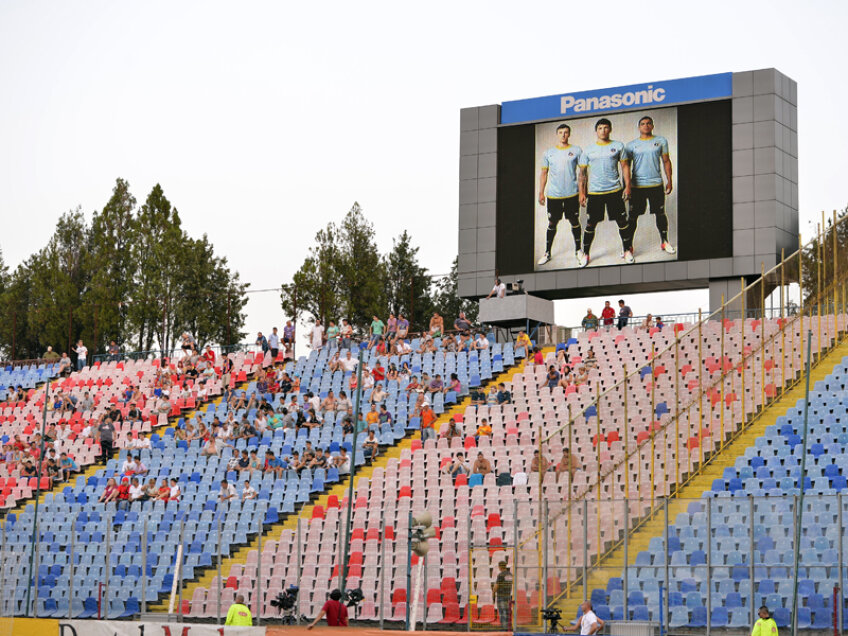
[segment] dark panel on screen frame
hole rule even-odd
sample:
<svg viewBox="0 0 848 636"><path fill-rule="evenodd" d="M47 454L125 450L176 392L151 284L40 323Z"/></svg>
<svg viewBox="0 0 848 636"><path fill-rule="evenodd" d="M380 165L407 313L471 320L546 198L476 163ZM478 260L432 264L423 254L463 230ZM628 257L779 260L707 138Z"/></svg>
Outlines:
<svg viewBox="0 0 848 636"><path fill-rule="evenodd" d="M678 106L678 161L675 167L678 190L678 261L732 257L731 104L730 100ZM532 202L535 197L534 153L535 149L535 124L498 128L497 234L496 239L496 268L500 275L530 274L534 271Z"/></svg>

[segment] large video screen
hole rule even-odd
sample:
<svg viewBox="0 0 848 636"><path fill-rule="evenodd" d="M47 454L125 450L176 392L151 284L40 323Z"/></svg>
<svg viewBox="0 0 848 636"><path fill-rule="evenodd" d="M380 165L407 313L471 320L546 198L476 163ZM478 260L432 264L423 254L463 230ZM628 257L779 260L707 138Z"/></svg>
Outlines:
<svg viewBox="0 0 848 636"><path fill-rule="evenodd" d="M730 100L714 101L502 126L498 130L496 213L496 268L501 276L608 267L732 257L732 156Z"/></svg>
<svg viewBox="0 0 848 636"><path fill-rule="evenodd" d="M538 177L536 192L527 207L533 206L534 232L534 267L538 271L677 260L677 197L674 168L677 162L677 108L665 108L543 123L535 125L535 173Z"/></svg>

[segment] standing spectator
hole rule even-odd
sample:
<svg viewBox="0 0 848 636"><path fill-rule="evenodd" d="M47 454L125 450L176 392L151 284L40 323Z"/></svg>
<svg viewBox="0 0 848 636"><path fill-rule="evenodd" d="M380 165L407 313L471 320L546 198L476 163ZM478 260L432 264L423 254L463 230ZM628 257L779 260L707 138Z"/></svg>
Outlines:
<svg viewBox="0 0 848 636"><path fill-rule="evenodd" d="M509 631L511 620L511 600L513 584L513 576L507 565L507 561L503 560L498 563L499 572L494 583L492 585L502 630Z"/></svg>
<svg viewBox="0 0 848 636"><path fill-rule="evenodd" d="M276 360L279 353L280 344L279 339L278 331L277 327L273 327L272 332L268 338L268 345L272 356L272 360Z"/></svg>
<svg viewBox="0 0 848 636"><path fill-rule="evenodd" d="M396 340L405 340L408 336L410 324L403 314L399 313L398 316L396 328Z"/></svg>
<svg viewBox="0 0 848 636"><path fill-rule="evenodd" d="M429 335L434 338L437 338L442 336L444 332L444 320L438 312L434 312L434 313L430 320L429 327Z"/></svg>
<svg viewBox="0 0 848 636"><path fill-rule="evenodd" d="M121 357L120 348L117 344L115 340L111 340L108 350L109 356L109 360L114 362L120 361Z"/></svg>
<svg viewBox="0 0 848 636"><path fill-rule="evenodd" d="M80 371L86 366L86 363L88 352L87 348L84 345L82 340L78 340L76 347L72 349L77 355L77 370Z"/></svg>
<svg viewBox="0 0 848 636"><path fill-rule="evenodd" d="M376 345L381 338L385 329L385 324L377 315L372 316L372 321L369 328L369 342L368 347L370 348Z"/></svg>
<svg viewBox="0 0 848 636"><path fill-rule="evenodd" d="M110 418L105 417L96 428L99 439L101 451L101 459L104 466L111 457L113 452L113 445L115 428Z"/></svg>
<svg viewBox="0 0 848 636"><path fill-rule="evenodd" d="M347 615L347 610L344 604L340 602L341 597L341 593L338 589L334 589L330 594L330 598L325 603L318 615L307 627L310 631L326 615L328 626L332 627L337 626L348 626Z"/></svg>
<svg viewBox="0 0 848 636"><path fill-rule="evenodd" d="M504 298L506 294L506 285L499 279L501 278L496 277L494 286L490 292L486 299L490 298L494 295L498 298Z"/></svg>
<svg viewBox="0 0 848 636"><path fill-rule="evenodd" d="M347 319L343 319L340 331L340 339L341 347L349 350L352 343L353 331L352 327Z"/></svg>
<svg viewBox="0 0 848 636"><path fill-rule="evenodd" d="M338 338L340 330L333 320L330 319L326 334L327 338L327 343L331 348L337 347L338 343Z"/></svg>
<svg viewBox="0 0 848 636"><path fill-rule="evenodd" d="M267 353L269 349L269 344L266 338L262 333L263 332L258 332L255 344L261 348L263 354Z"/></svg>
<svg viewBox="0 0 848 636"><path fill-rule="evenodd" d="M624 300L620 299L618 302L619 306L619 314L617 328L618 326L619 331L628 325L629 318L633 316L631 308L627 305L626 305Z"/></svg>
<svg viewBox="0 0 848 636"><path fill-rule="evenodd" d="M49 362L54 362L60 358L59 354L54 351L52 347L48 345L46 351L42 357Z"/></svg>
<svg viewBox="0 0 848 636"><path fill-rule="evenodd" d="M603 311L602 309L601 317L603 321L603 326L606 328L610 328L614 323L615 314L615 310L611 306L610 301L605 301L605 305Z"/></svg>
<svg viewBox="0 0 848 636"><path fill-rule="evenodd" d="M422 442L426 442L427 440L435 437L436 433L434 427L434 422L438 418L428 402L425 401L421 411L421 434Z"/></svg>
<svg viewBox="0 0 848 636"><path fill-rule="evenodd" d="M544 356L540 347L535 347L533 351L533 363L536 365L544 365Z"/></svg>
<svg viewBox="0 0 848 636"><path fill-rule="evenodd" d="M598 318L593 313L591 308L588 308L586 316L583 319L581 323L582 326L585 331L593 331L597 330L598 326Z"/></svg>
<svg viewBox="0 0 848 636"><path fill-rule="evenodd" d="M285 325L283 331L283 343L287 353L291 352L294 343L295 329L293 324L291 320L288 320Z"/></svg>
<svg viewBox="0 0 848 636"><path fill-rule="evenodd" d="M323 347L324 333L324 329L320 319L316 318L315 323L311 331L311 346L314 351L318 351Z"/></svg>

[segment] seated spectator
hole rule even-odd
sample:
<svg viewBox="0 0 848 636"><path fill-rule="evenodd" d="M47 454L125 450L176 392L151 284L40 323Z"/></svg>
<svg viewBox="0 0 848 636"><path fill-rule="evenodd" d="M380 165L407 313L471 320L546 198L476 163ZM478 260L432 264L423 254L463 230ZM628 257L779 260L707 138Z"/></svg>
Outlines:
<svg viewBox="0 0 848 636"><path fill-rule="evenodd" d="M217 441L214 435L209 435L200 452L201 455L206 457L217 456L222 452L222 447L226 443Z"/></svg>
<svg viewBox="0 0 848 636"><path fill-rule="evenodd" d="M533 363L536 365L544 365L544 355L539 347L535 347L533 350Z"/></svg>
<svg viewBox="0 0 848 636"><path fill-rule="evenodd" d="M351 469L350 456L348 455L345 447L341 447L338 454L332 458L332 463L334 467L336 467L340 475L349 474Z"/></svg>
<svg viewBox="0 0 848 636"><path fill-rule="evenodd" d="M316 449L315 455L309 465L309 468L314 469L327 467L327 456L325 456L323 449L320 447Z"/></svg>
<svg viewBox="0 0 848 636"><path fill-rule="evenodd" d="M465 313L461 311L459 312L459 316L454 323L454 329L459 332L468 332L471 328L471 323L467 319Z"/></svg>
<svg viewBox="0 0 848 636"><path fill-rule="evenodd" d="M278 478L281 478L284 471L284 464L280 459L276 457L273 451L269 450L266 453L263 469L264 474L270 473L274 475Z"/></svg>
<svg viewBox="0 0 848 636"><path fill-rule="evenodd" d="M546 385L549 389L553 389L559 384L560 378L560 373L556 369L554 365L550 365L547 376L546 381Z"/></svg>
<svg viewBox="0 0 848 636"><path fill-rule="evenodd" d="M68 456L66 452L62 452L61 454L59 463L60 479L68 481L73 473L79 473L80 469L76 462L72 458Z"/></svg>
<svg viewBox="0 0 848 636"><path fill-rule="evenodd" d="M246 501L252 499L256 499L257 495L257 491L252 487L249 480L245 480L242 495L242 501Z"/></svg>
<svg viewBox="0 0 848 636"><path fill-rule="evenodd" d="M457 452L454 459L445 465L442 470L449 475L455 480L458 475L463 474L468 474L469 470L462 452Z"/></svg>
<svg viewBox="0 0 848 636"><path fill-rule="evenodd" d="M118 487L118 492L116 500L117 502L117 508L120 510L128 510L130 502L130 481L128 477L124 477Z"/></svg>
<svg viewBox="0 0 848 636"><path fill-rule="evenodd" d="M455 438L462 438L462 432L458 428L457 422L455 418L451 418L447 428L443 436L449 441Z"/></svg>
<svg viewBox="0 0 848 636"><path fill-rule="evenodd" d="M496 406L500 403L499 400L499 396L497 387L495 385L491 385L488 392L485 397L485 403L489 406Z"/></svg>
<svg viewBox="0 0 848 636"><path fill-rule="evenodd" d="M512 404L511 393L506 388L505 384L502 382L498 384L498 404Z"/></svg>
<svg viewBox="0 0 848 636"><path fill-rule="evenodd" d="M233 448L232 455L227 464L227 471L240 471L239 463L241 455L238 449ZM246 450L241 452L246 456Z"/></svg>
<svg viewBox="0 0 848 636"><path fill-rule="evenodd" d="M101 503L108 503L117 499L118 495L118 486L114 478L109 478L106 487L101 495L98 500Z"/></svg>
<svg viewBox="0 0 848 636"><path fill-rule="evenodd" d="M145 501L147 498L144 487L140 483L139 479L136 477L131 478L131 483L129 491L129 499L130 503L138 501Z"/></svg>
<svg viewBox="0 0 848 636"><path fill-rule="evenodd" d="M378 418L380 426L386 425L390 425L392 422L392 416L388 409L386 404L382 403L380 406Z"/></svg>
<svg viewBox="0 0 848 636"><path fill-rule="evenodd" d="M645 331L649 331L654 325L652 314L648 313L643 320L642 327Z"/></svg>
<svg viewBox="0 0 848 636"><path fill-rule="evenodd" d="M521 351L521 357L526 357L529 353L532 346L532 342L524 330L519 332L514 348L515 354L518 355Z"/></svg>
<svg viewBox="0 0 848 636"><path fill-rule="evenodd" d="M379 443L373 430L369 430L367 438L363 444L364 456L366 460L370 463L377 457L379 449Z"/></svg>
<svg viewBox="0 0 848 636"><path fill-rule="evenodd" d="M409 333L409 321L403 316L405 315L399 313L398 316L396 328L396 340L403 340L407 338Z"/></svg>
<svg viewBox="0 0 848 636"><path fill-rule="evenodd" d="M587 369L591 369L596 368L598 363L595 352L592 347L590 347L583 362Z"/></svg>
<svg viewBox="0 0 848 636"><path fill-rule="evenodd" d="M63 352L59 361L59 367L58 372L60 376L69 376L72 370L71 365L72 364L71 360L66 352Z"/></svg>
<svg viewBox="0 0 848 636"><path fill-rule="evenodd" d="M389 365L389 368L386 374L386 380L387 384L392 381L398 381L398 372L396 367L393 363Z"/></svg>
<svg viewBox="0 0 848 636"><path fill-rule="evenodd" d="M562 457L556 465L555 470L558 482L561 474L567 471L571 479L576 471L579 467L579 461L570 452L568 448L564 448L563 451Z"/></svg>
<svg viewBox="0 0 848 636"><path fill-rule="evenodd" d="M434 379L430 382L426 389L427 393L435 393L443 391L444 387L440 374L436 374Z"/></svg>
<svg viewBox="0 0 848 636"><path fill-rule="evenodd" d="M582 365L578 367L576 372L572 374L573 376L573 381L575 385L579 385L586 384L589 379L589 373L585 366Z"/></svg>
<svg viewBox="0 0 848 636"><path fill-rule="evenodd" d="M462 386L460 382L456 373L451 373L450 378L450 383L443 390L445 393L450 392L454 392L458 395L462 393Z"/></svg>
<svg viewBox="0 0 848 636"><path fill-rule="evenodd" d="M493 431L486 418L482 418L477 428L476 433L476 438L479 443L479 438L486 437L490 437L493 435Z"/></svg>
<svg viewBox="0 0 848 636"><path fill-rule="evenodd" d="M530 472L546 472L549 468L550 465L548 461L544 456L540 455L539 451L535 449L531 463L530 468Z"/></svg>
<svg viewBox="0 0 848 636"><path fill-rule="evenodd" d="M219 502L227 502L233 500L237 498L237 494L234 485L230 484L227 479L223 479L220 483L219 498Z"/></svg>
<svg viewBox="0 0 848 636"><path fill-rule="evenodd" d="M487 475L493 472L493 468L491 462L483 456L483 452L478 452L477 457L472 467L472 473L475 474Z"/></svg>
<svg viewBox="0 0 848 636"><path fill-rule="evenodd" d="M144 493L147 500L154 499L158 498L159 491L156 485L156 481L154 478L150 478L144 488Z"/></svg>
<svg viewBox="0 0 848 636"><path fill-rule="evenodd" d="M418 381L417 376L412 375L409 383L406 388L407 396L414 391L417 391L421 386Z"/></svg>
<svg viewBox="0 0 848 636"><path fill-rule="evenodd" d="M457 342L452 334L446 334L442 339L441 348L446 352L457 352Z"/></svg>
<svg viewBox="0 0 848 636"><path fill-rule="evenodd" d="M662 330L664 326L664 324L663 320L661 316L657 316L655 319L655 327L658 329Z"/></svg>
<svg viewBox="0 0 848 636"><path fill-rule="evenodd" d="M477 336L477 338L474 343L474 346L476 350L480 351L489 349L489 342L485 335L481 331Z"/></svg>
<svg viewBox="0 0 848 636"><path fill-rule="evenodd" d="M432 353L436 352L436 347L434 341L432 337L427 334L421 341L421 343L417 351L418 354Z"/></svg>
<svg viewBox="0 0 848 636"><path fill-rule="evenodd" d="M372 405L382 403L386 399L388 395L386 391L382 388L382 384L378 383L374 389L371 394L371 401Z"/></svg>
<svg viewBox="0 0 848 636"><path fill-rule="evenodd" d="M172 478L170 481L170 486L169 490L168 501L172 501L179 502L181 498L181 491L178 485L178 482L176 478Z"/></svg>
<svg viewBox="0 0 848 636"><path fill-rule="evenodd" d="M335 413L337 406L337 401L332 390L329 390L326 397L321 401L320 406L320 411L322 414L329 413Z"/></svg>

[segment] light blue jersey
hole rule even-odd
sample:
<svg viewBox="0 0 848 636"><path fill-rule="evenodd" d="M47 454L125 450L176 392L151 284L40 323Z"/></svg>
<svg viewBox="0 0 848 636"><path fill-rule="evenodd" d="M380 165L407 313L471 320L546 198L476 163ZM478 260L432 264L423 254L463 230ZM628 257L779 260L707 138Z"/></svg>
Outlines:
<svg viewBox="0 0 848 636"><path fill-rule="evenodd" d="M558 146L550 148L545 152L542 161L542 169L548 172L546 191L547 197L553 199L562 199L571 197L576 195L578 191L576 172L578 162L583 150L578 146L570 145L566 147Z"/></svg>
<svg viewBox="0 0 848 636"><path fill-rule="evenodd" d="M662 157L669 154L668 143L667 139L661 136L654 136L648 139L637 138L629 142L626 146L627 157L631 160L631 170L632 186L637 187L650 187L663 185Z"/></svg>
<svg viewBox="0 0 848 636"><path fill-rule="evenodd" d="M580 168L588 166L588 194L602 194L616 191L622 188L620 179L619 162L627 160L626 150L624 144L618 141L611 141L607 143L597 142L584 149L579 161Z"/></svg>

